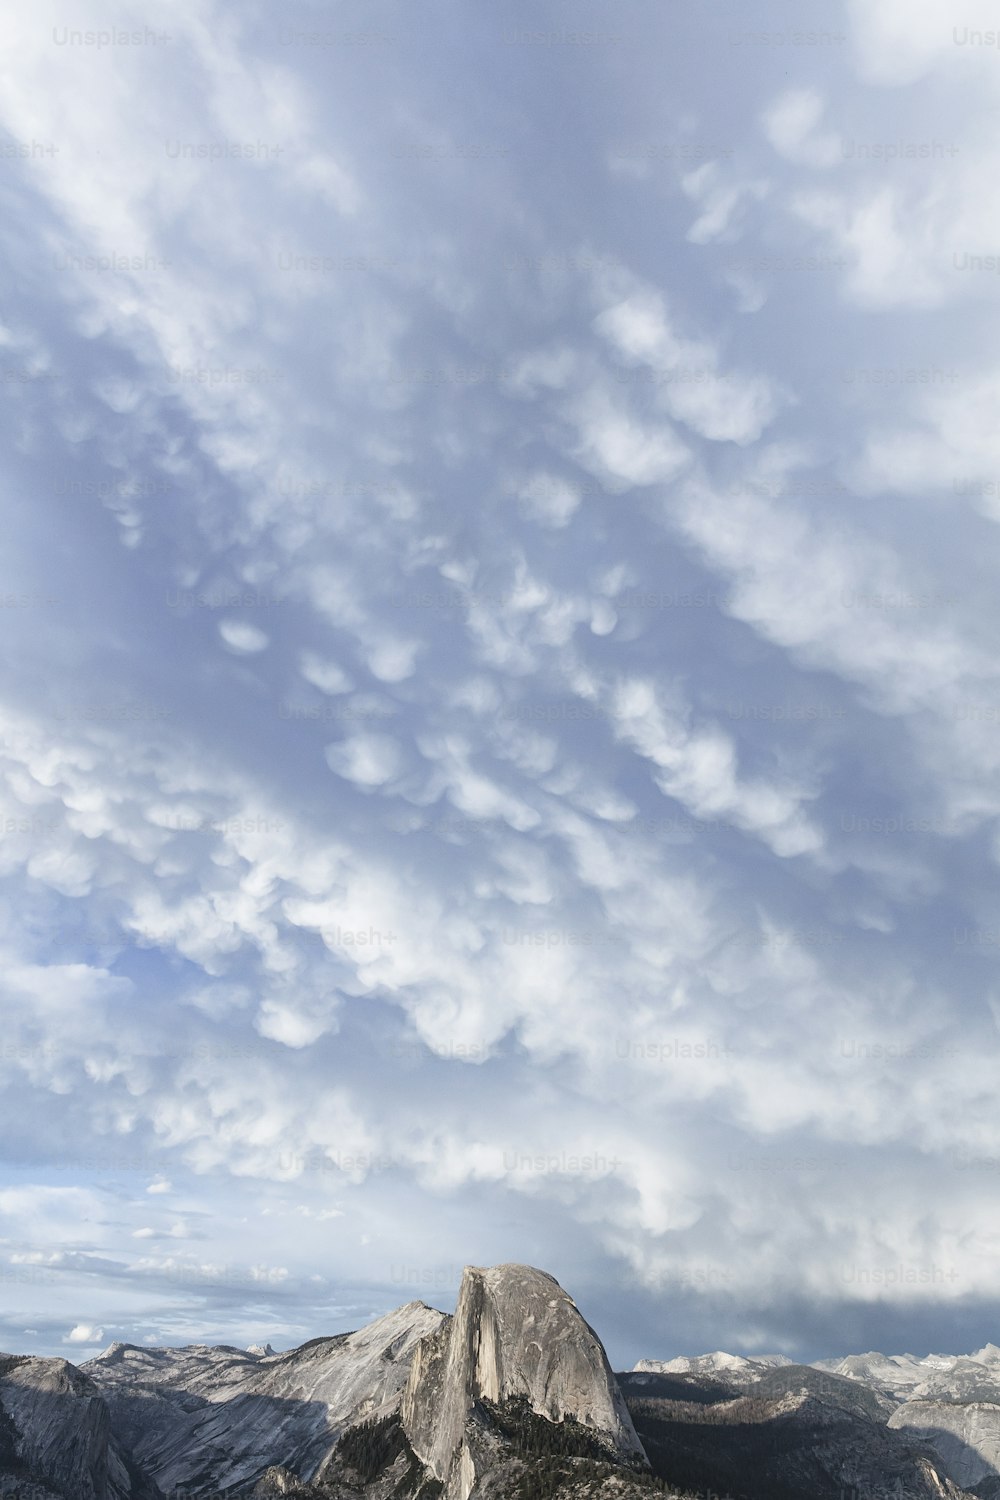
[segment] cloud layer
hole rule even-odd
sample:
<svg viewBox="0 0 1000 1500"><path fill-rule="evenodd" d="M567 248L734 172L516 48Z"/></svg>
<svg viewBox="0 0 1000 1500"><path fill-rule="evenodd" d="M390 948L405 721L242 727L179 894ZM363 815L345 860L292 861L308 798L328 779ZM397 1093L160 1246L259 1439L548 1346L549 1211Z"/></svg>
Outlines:
<svg viewBox="0 0 1000 1500"><path fill-rule="evenodd" d="M67 1353L109 1341L294 1341L357 1323L414 1295L448 1306L464 1262L531 1260L577 1293L619 1362L723 1346L814 1356L882 1345L979 1347L999 1289L995 1198L1000 710L995 195L1000 66L985 5L847 4L810 31L791 9L758 28L741 7L626 6L612 29L596 4L499 16L446 3L231 11L189 0L162 22L112 2L87 22L51 2L9 19L2 99L4 512L0 851L5 1159L0 1215L5 1347Z"/></svg>

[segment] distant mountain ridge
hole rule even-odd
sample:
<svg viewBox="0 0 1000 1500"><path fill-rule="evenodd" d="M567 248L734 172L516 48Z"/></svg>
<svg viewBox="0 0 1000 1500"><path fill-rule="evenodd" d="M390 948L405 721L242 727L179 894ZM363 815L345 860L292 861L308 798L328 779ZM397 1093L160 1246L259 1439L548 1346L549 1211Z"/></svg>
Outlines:
<svg viewBox="0 0 1000 1500"><path fill-rule="evenodd" d="M760 1392L778 1378L801 1379L804 1389L815 1388L810 1371L856 1385L887 1404L885 1427L928 1449L942 1475L964 1491L1000 1500L1000 1347L989 1343L971 1355L885 1355L876 1351L797 1366L782 1356L734 1356L722 1352L667 1361L641 1360L634 1367L636 1376L653 1373L688 1377L702 1385L709 1381L722 1382L737 1390Z"/></svg>
<svg viewBox="0 0 1000 1500"><path fill-rule="evenodd" d="M909 1354L890 1356L874 1353L820 1362L817 1366L886 1393L900 1404L888 1422L891 1428L921 1439L934 1449L946 1473L958 1484L986 1496L1000 1495L1000 1347L990 1342L971 1355L957 1356L931 1354L922 1358Z"/></svg>
<svg viewBox="0 0 1000 1500"><path fill-rule="evenodd" d="M316 1339L279 1354L268 1345L153 1348L114 1343L80 1369L58 1359L0 1355L0 1496L15 1500L431 1500L647 1500L693 1494L759 1500L1000 1500L1000 1350L993 1343L968 1356L863 1354L798 1366L782 1355L713 1354L642 1360L628 1373L613 1375L599 1337L555 1278L535 1267L466 1267L453 1316L413 1301L354 1332Z"/></svg>
<svg viewBox="0 0 1000 1500"><path fill-rule="evenodd" d="M760 1378L768 1369L792 1365L794 1361L783 1355L766 1355L747 1357L716 1351L702 1356L680 1356L668 1361L650 1360L641 1360L634 1367L635 1371L665 1374L724 1375L734 1380L745 1380L748 1384Z"/></svg>
<svg viewBox="0 0 1000 1500"><path fill-rule="evenodd" d="M887 1356L876 1352L817 1362L815 1367L863 1381L898 1397L931 1396L939 1393L959 1395L967 1392L971 1400L974 1389L981 1387L1000 1391L1000 1348L988 1342L981 1350L969 1355L930 1354L922 1358L909 1354Z"/></svg>

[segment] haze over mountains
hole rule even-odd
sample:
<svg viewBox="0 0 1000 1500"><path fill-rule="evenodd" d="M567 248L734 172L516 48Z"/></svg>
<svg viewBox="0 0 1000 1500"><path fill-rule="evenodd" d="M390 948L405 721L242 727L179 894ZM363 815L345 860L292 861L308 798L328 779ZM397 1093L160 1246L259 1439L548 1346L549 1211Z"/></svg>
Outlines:
<svg viewBox="0 0 1000 1500"><path fill-rule="evenodd" d="M0 1495L31 1500L247 1500L283 1494L318 1500L530 1500L547 1496L731 1495L737 1500L939 1500L994 1500L1000 1493L1000 1349L991 1343L969 1356L865 1354L800 1366L780 1355L711 1354L639 1361L634 1370L613 1375L600 1339L553 1277L533 1267L466 1268L455 1313L449 1316L415 1300L355 1332L315 1339L282 1354L265 1345L141 1348L117 1342L79 1369L62 1360L0 1355Z"/></svg>

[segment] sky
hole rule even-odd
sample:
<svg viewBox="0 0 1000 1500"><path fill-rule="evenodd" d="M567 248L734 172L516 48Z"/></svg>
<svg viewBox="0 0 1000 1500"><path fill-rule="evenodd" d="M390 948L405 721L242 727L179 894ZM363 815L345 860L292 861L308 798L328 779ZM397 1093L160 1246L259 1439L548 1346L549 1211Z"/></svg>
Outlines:
<svg viewBox="0 0 1000 1500"><path fill-rule="evenodd" d="M688 0L356 0L139 5L42 3L6 8L0 78L0 488L5 540L0 555L0 1348L87 1360L110 1342L298 1345L416 1298L450 1310L463 1265L524 1261L554 1273L603 1336L615 1366L719 1348L811 1359L859 1350L967 1352L997 1337L1000 1290L1000 914L1000 207L1000 37L986 0Z"/></svg>

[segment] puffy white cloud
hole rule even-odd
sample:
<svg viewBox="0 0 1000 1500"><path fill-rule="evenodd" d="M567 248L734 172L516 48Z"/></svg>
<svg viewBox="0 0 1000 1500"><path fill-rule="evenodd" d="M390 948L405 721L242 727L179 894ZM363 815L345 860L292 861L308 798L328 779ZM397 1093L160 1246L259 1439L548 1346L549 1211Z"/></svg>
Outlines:
<svg viewBox="0 0 1000 1500"><path fill-rule="evenodd" d="M65 1337L63 1342L68 1344L91 1345L100 1345L104 1339L104 1329L91 1324L81 1324L75 1325Z"/></svg>

